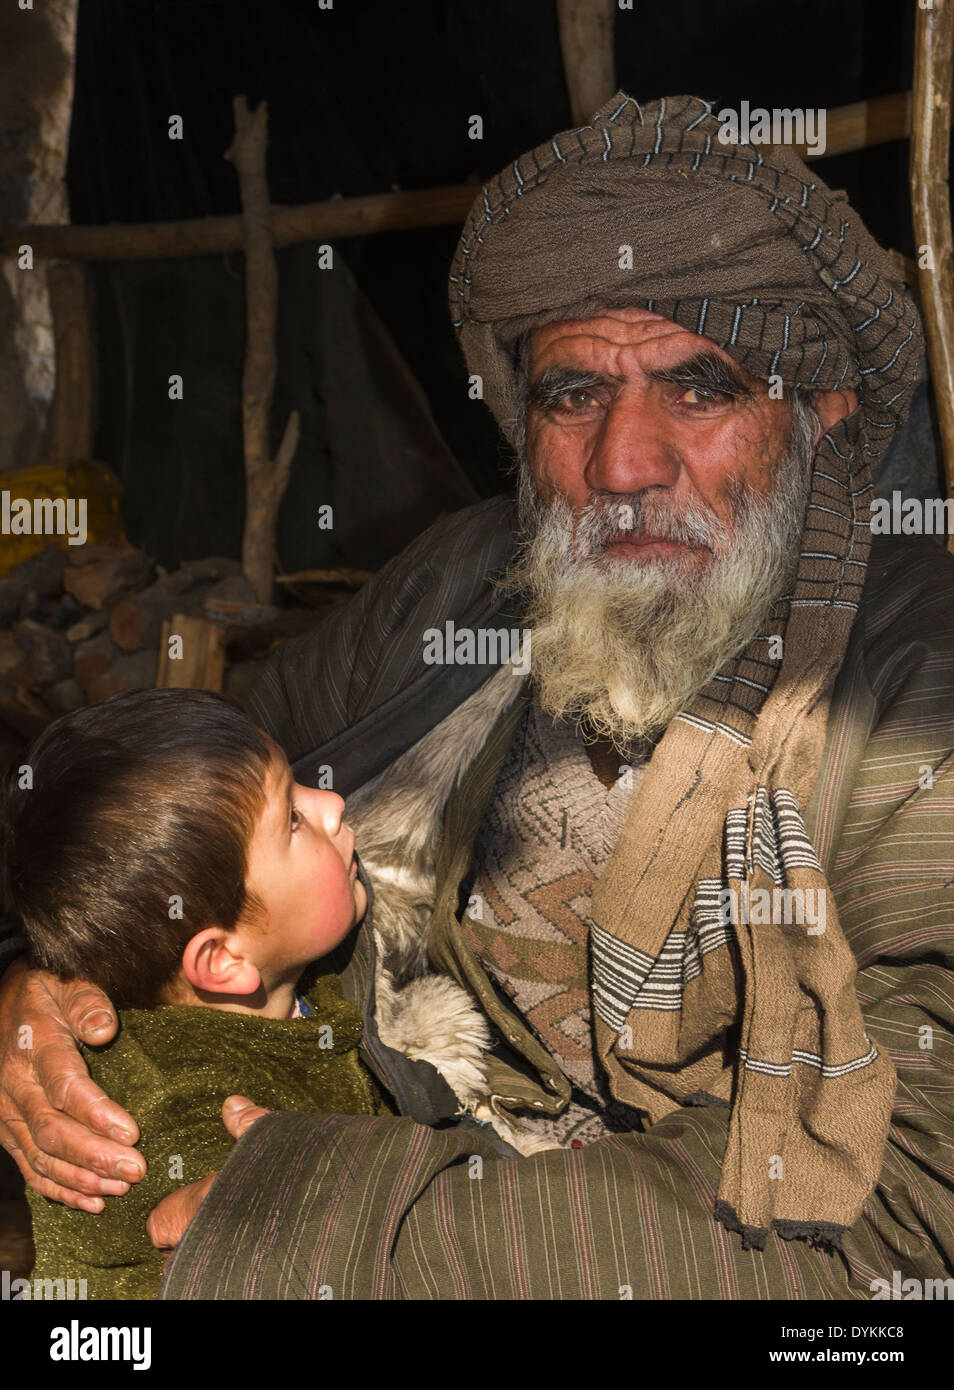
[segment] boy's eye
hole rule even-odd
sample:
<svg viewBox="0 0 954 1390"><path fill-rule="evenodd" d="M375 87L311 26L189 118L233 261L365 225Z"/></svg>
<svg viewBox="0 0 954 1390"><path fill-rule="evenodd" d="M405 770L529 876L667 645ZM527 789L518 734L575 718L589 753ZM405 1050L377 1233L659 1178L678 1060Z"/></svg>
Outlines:
<svg viewBox="0 0 954 1390"><path fill-rule="evenodd" d="M291 816L291 828L293 833L298 828L302 820L301 814L296 807L292 807Z"/></svg>

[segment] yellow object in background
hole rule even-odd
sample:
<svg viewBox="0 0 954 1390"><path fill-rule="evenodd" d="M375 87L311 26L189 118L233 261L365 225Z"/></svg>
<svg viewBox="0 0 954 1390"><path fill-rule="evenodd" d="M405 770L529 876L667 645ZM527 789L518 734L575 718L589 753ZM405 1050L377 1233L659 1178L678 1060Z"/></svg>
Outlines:
<svg viewBox="0 0 954 1390"><path fill-rule="evenodd" d="M123 546L126 540L120 508L122 489L119 479L106 465L95 461L78 460L69 462L39 463L32 466L0 473L0 491L9 491L10 499L27 498L31 504L37 498L86 499L87 544ZM69 537L65 534L0 534L0 577L30 556L51 545L67 549Z"/></svg>

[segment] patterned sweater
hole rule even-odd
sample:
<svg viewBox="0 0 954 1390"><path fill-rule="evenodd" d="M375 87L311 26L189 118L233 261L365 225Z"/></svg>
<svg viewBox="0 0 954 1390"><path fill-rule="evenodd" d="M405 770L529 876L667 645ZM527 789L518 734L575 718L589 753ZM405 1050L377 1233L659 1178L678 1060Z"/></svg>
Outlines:
<svg viewBox="0 0 954 1390"><path fill-rule="evenodd" d="M594 1052L590 998L589 898L600 871L609 858L642 776L646 761L619 764L619 775L609 788L602 784L574 727L548 719L533 700L507 754L475 844L477 871L471 893L472 908L462 922L464 939L574 1086L572 1098L561 1116L526 1116L521 1126L559 1146L586 1144L606 1133L642 1128L636 1111L612 1098Z"/></svg>

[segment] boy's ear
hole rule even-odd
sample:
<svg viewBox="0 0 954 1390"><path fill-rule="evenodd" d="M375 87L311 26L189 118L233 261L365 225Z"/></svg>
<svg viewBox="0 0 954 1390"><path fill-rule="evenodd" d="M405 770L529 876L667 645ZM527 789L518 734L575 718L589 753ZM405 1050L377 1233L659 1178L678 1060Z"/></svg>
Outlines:
<svg viewBox="0 0 954 1390"><path fill-rule="evenodd" d="M221 927L209 926L193 936L187 944L182 957L182 970L185 977L196 990L212 993L239 995L252 995L260 988L261 976L256 966L241 954L238 937Z"/></svg>

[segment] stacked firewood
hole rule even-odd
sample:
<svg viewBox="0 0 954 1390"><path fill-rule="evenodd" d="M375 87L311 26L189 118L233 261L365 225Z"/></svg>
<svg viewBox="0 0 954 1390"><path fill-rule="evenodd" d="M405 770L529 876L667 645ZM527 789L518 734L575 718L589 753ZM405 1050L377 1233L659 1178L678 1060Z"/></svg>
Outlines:
<svg viewBox="0 0 954 1390"><path fill-rule="evenodd" d="M220 556L186 562L169 573L134 546L110 547L85 545L74 549L45 548L0 577L0 761L16 752L57 716L122 691L154 687L161 670L161 646L183 616L214 625L226 660L221 688L242 701L276 645L314 623L319 615L314 609L260 604L238 561Z"/></svg>

